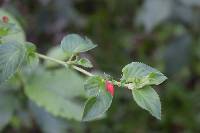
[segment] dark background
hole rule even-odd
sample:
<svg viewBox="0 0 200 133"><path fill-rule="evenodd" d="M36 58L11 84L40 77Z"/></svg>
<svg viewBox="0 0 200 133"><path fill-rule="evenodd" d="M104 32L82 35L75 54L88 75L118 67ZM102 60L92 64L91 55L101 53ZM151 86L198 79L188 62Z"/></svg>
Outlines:
<svg viewBox="0 0 200 133"><path fill-rule="evenodd" d="M105 119L87 123L81 123L67 120L63 126L67 126L65 131L55 131L55 133L64 132L110 133L112 132L123 133L165 132L180 133L185 132L187 133L200 132L200 37L200 0L0 0L0 6L10 12L18 19L25 31L27 36L27 40L36 44L39 52L46 53L52 47L58 45L63 37L70 33L76 33L87 36L95 42L99 46L87 55L92 61L96 69L107 73L119 79L121 75L121 69L127 64L133 61L143 62L156 68L168 76L168 80L160 86L155 87L160 96L162 104L162 121L157 120L145 111L140 108L133 102L131 93L129 91L116 89L116 94L114 98L113 103ZM28 127L22 124L15 127L9 125L2 132L42 132L43 130L39 124L34 124ZM57 124L47 125L52 127Z"/></svg>

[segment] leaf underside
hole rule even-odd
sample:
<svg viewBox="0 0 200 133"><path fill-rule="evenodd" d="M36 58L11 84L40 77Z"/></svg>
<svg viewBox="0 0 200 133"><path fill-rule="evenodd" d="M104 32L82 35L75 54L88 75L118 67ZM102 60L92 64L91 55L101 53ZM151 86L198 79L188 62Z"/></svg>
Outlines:
<svg viewBox="0 0 200 133"><path fill-rule="evenodd" d="M89 97L90 97L86 103L84 109L83 118L82 116L82 121L89 121L98 119L101 116L106 112L111 105L113 97L106 91L105 86L105 81L99 76L92 76L94 77L90 77L86 82L84 86L86 92Z"/></svg>
<svg viewBox="0 0 200 133"><path fill-rule="evenodd" d="M103 90L98 94L99 95L95 97L91 97L90 100L89 98L85 105L84 111L82 119L82 121L89 121L94 120L99 118L99 116L100 116L106 112L111 105L112 101L112 97L109 93L104 90Z"/></svg>
<svg viewBox="0 0 200 133"><path fill-rule="evenodd" d="M67 53L69 55L77 54L78 53L85 52L92 49L96 47L95 43L94 45L93 42L91 40L85 37L86 38L83 38L77 34L72 34L65 36L61 42L61 47L65 53Z"/></svg>
<svg viewBox="0 0 200 133"><path fill-rule="evenodd" d="M27 83L25 90L26 95L32 100L40 106L44 107L46 110L56 116L58 116L69 119L81 120L83 109L83 102L75 98L78 97L83 97L85 96L83 88L83 80L79 75L74 72L70 70L60 69L62 70L57 70L53 72L43 71L39 72L31 79L29 83Z"/></svg>
<svg viewBox="0 0 200 133"><path fill-rule="evenodd" d="M25 46L20 43L11 41L0 45L0 84L1 84L9 79L12 75L16 73L16 71L20 69L23 62L25 58L26 52Z"/></svg>

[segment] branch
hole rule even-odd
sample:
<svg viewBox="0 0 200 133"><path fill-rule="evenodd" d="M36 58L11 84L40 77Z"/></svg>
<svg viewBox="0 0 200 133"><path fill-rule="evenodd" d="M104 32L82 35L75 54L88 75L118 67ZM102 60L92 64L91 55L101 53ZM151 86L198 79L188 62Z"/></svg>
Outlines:
<svg viewBox="0 0 200 133"><path fill-rule="evenodd" d="M62 65L65 67L68 67L68 65L71 65L73 69L74 69L86 75L87 76L95 76L93 74L79 67L72 64L71 63L71 58L70 60L66 62L53 58L42 54L36 53L35 53L38 57L43 59L52 61ZM119 86L117 87L121 87L122 83L121 85L121 82L116 81L114 82L113 83L113 84ZM125 84L124 87L130 89L130 88L129 84Z"/></svg>
<svg viewBox="0 0 200 133"><path fill-rule="evenodd" d="M93 74L81 68L71 64L70 62L72 61L66 62L53 58L49 57L45 55L37 53L35 53L38 57L43 59L52 61L62 65L66 67L68 67L68 65L72 65L72 68L88 76L95 76Z"/></svg>

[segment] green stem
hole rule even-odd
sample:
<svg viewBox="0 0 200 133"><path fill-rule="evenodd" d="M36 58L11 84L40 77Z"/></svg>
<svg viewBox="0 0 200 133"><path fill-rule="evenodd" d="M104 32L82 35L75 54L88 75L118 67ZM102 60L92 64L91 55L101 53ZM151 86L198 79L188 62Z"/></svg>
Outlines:
<svg viewBox="0 0 200 133"><path fill-rule="evenodd" d="M66 67L68 67L68 65L71 65L73 69L74 69L88 76L95 76L93 74L77 66L73 65L72 61L70 60L66 62L60 60L50 57L47 56L42 54L36 53L35 53L38 57L43 59L52 61L62 65ZM115 81L113 84L118 86L121 87L121 82ZM131 89L129 84L126 84L123 86L129 89Z"/></svg>
<svg viewBox="0 0 200 133"><path fill-rule="evenodd" d="M74 65L72 65L73 68L78 71L83 73L84 74L88 76L95 76L93 74L81 68Z"/></svg>
<svg viewBox="0 0 200 133"><path fill-rule="evenodd" d="M38 57L43 59L52 61L62 65L66 67L69 65L65 62L60 60L58 60L54 58L49 57L38 53L35 53Z"/></svg>
<svg viewBox="0 0 200 133"><path fill-rule="evenodd" d="M68 61L72 61L72 60L74 56L74 54L72 54L69 59Z"/></svg>
<svg viewBox="0 0 200 133"><path fill-rule="evenodd" d="M132 90L130 86L130 84L125 84L122 86L122 83L118 81L113 81L113 84L119 87L123 87L127 88L131 90Z"/></svg>
<svg viewBox="0 0 200 133"><path fill-rule="evenodd" d="M70 60L69 62L65 62L54 58L48 57L48 56L37 53L35 53L38 57L43 59L52 61L62 65L66 67L69 65L71 65ZM88 76L93 76L93 74L81 68L74 65L72 65L72 68Z"/></svg>

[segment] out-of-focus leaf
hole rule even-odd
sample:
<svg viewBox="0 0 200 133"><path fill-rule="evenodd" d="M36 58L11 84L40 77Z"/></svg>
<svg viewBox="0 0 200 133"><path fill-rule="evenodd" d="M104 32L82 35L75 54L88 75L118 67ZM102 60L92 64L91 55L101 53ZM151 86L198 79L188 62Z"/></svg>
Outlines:
<svg viewBox="0 0 200 133"><path fill-rule="evenodd" d="M40 108L36 105L34 103L30 102L30 108L37 123L40 127L44 133L66 133L66 128L67 130L68 125L67 121L65 121L59 118L57 118L53 116L41 108Z"/></svg>
<svg viewBox="0 0 200 133"><path fill-rule="evenodd" d="M172 15L174 19L179 20L180 22L180 20L185 23L190 24L195 24L197 20L198 15L196 16L192 9L191 7L190 9L190 7L178 4L174 4L173 13Z"/></svg>
<svg viewBox="0 0 200 133"><path fill-rule="evenodd" d="M0 37L2 37L6 36L10 34L15 34L21 30L17 29L15 24L7 23L5 23L0 20Z"/></svg>
<svg viewBox="0 0 200 133"><path fill-rule="evenodd" d="M137 23L140 24L144 25L146 31L149 32L153 30L155 26L156 26L162 22L169 18L172 12L172 4L171 0L145 0L143 5L141 9L138 14L137 18Z"/></svg>
<svg viewBox="0 0 200 133"><path fill-rule="evenodd" d="M9 22L10 24L14 24L16 29L19 29L19 32L12 34L10 34L5 37L3 37L4 42L5 41L12 40L17 41L22 43L25 42L25 34L22 28L15 18L10 14L2 9L0 9L0 20L3 16L7 16L9 18Z"/></svg>
<svg viewBox="0 0 200 133"><path fill-rule="evenodd" d="M25 58L26 52L26 50L23 44L19 43L15 41L10 41L5 43L1 45L0 46L0 84L1 84L7 80L12 77L13 73L14 75L16 71L20 69L23 62Z"/></svg>
<svg viewBox="0 0 200 133"><path fill-rule="evenodd" d="M51 72L38 69L37 68L37 72L32 77L27 84L25 88L25 92L28 97L40 106L43 107L49 112L56 116L65 117L63 118L81 120L81 118L83 110L83 106L81 101L75 98L78 97L83 97L85 96L84 91L84 85L83 78L74 72L68 69L62 69Z"/></svg>
<svg viewBox="0 0 200 133"><path fill-rule="evenodd" d="M8 124L12 117L13 111L14 113L15 105L16 101L14 95L8 93L2 92L0 92L0 129L1 131L4 127L5 126Z"/></svg>
<svg viewBox="0 0 200 133"><path fill-rule="evenodd" d="M27 110L27 108L23 108L20 104L19 108L18 106L15 112L14 119L13 117L11 123L13 127L18 128L22 125L24 126L22 127L28 128L32 128L33 121L32 117L33 118L30 114L30 112L31 111Z"/></svg>
<svg viewBox="0 0 200 133"><path fill-rule="evenodd" d="M57 46L52 48L48 51L47 56L60 60L65 60L69 58L71 56L69 55L68 54L63 52L63 50L59 47ZM45 64L47 67L54 67L58 65L57 63L47 60L46 59Z"/></svg>
<svg viewBox="0 0 200 133"><path fill-rule="evenodd" d="M189 63L189 58L191 47L191 37L186 34L187 35L182 35L178 37L169 43L168 47L167 47L165 52L164 53L164 59L166 67L166 70L169 75L177 74L178 70L179 71L185 66Z"/></svg>
<svg viewBox="0 0 200 133"><path fill-rule="evenodd" d="M27 64L25 65L29 65L30 68L33 64L36 65L37 65L38 62L39 64L39 59L36 55L35 52L36 54L36 48L35 44L34 44L30 42L26 42L25 44L27 52L26 53L26 58L27 58L25 63Z"/></svg>
<svg viewBox="0 0 200 133"><path fill-rule="evenodd" d="M200 1L198 0L179 0L186 5L193 6L200 6Z"/></svg>
<svg viewBox="0 0 200 133"><path fill-rule="evenodd" d="M14 90L15 91L19 89L21 85L21 83L18 77L17 76L13 76L10 80L9 78L9 81L3 83L0 87L0 91L13 91Z"/></svg>
<svg viewBox="0 0 200 133"><path fill-rule="evenodd" d="M36 69L40 69L41 65L39 62L39 58L36 56L29 56L27 62L24 63L22 67L22 71L21 69L20 74L21 75L24 81L25 82L31 79L35 72L36 71L38 70Z"/></svg>
<svg viewBox="0 0 200 133"><path fill-rule="evenodd" d="M158 119L161 119L161 105L159 97L155 90L151 87L150 86L146 86L146 87L139 89L133 89L132 91L133 97L137 104L142 108L148 111L155 117Z"/></svg>
<svg viewBox="0 0 200 133"><path fill-rule="evenodd" d="M35 53L36 52L36 48L35 44L34 44L30 42L26 42L25 44L27 49L27 53L31 55Z"/></svg>
<svg viewBox="0 0 200 133"><path fill-rule="evenodd" d="M76 62L76 64L81 66L89 68L93 67L92 63L90 62L91 61L86 58L82 58Z"/></svg>
<svg viewBox="0 0 200 133"><path fill-rule="evenodd" d="M27 50L25 60L23 63L22 69L20 74L26 78L23 79L24 81L29 79L34 72L39 66L40 65L39 62L39 57L35 54L36 52L36 48L35 44L34 44L30 42L25 42L26 52Z"/></svg>

